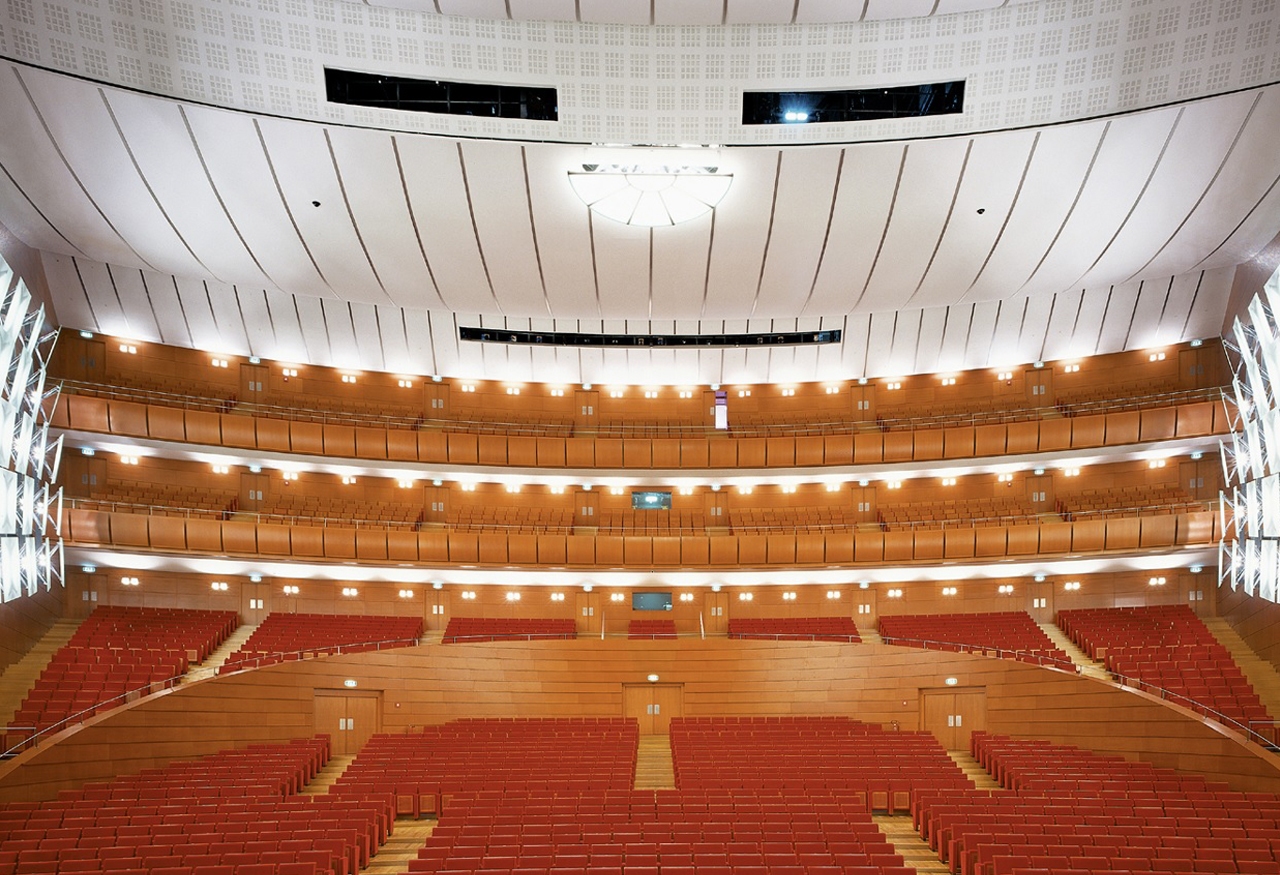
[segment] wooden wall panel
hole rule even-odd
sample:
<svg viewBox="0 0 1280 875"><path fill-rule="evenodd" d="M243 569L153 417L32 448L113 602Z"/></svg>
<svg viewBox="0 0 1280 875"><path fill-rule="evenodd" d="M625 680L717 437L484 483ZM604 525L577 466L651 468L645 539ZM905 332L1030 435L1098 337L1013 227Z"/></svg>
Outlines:
<svg viewBox="0 0 1280 875"><path fill-rule="evenodd" d="M451 539L448 532L441 530L425 530L417 533L419 561L426 563L442 563L450 561L451 553Z"/></svg>
<svg viewBox="0 0 1280 875"><path fill-rule="evenodd" d="M687 567L696 567L710 564L710 543L712 539L708 536L686 536L681 538L681 563Z"/></svg>
<svg viewBox="0 0 1280 875"><path fill-rule="evenodd" d="M223 549L229 553L250 554L257 552L256 525L251 522L223 521L222 526L222 535Z"/></svg>
<svg viewBox="0 0 1280 875"><path fill-rule="evenodd" d="M364 459L387 459L389 454L389 435L398 432L382 428L355 427L355 456Z"/></svg>
<svg viewBox="0 0 1280 875"><path fill-rule="evenodd" d="M738 563L744 566L751 567L767 564L767 535L739 535L738 540Z"/></svg>
<svg viewBox="0 0 1280 875"><path fill-rule="evenodd" d="M324 530L318 527L306 526L294 526L291 533L291 543L294 555L302 557L319 558L324 556L324 545L323 534ZM414 559L418 558L415 543Z"/></svg>
<svg viewBox="0 0 1280 875"><path fill-rule="evenodd" d="M221 552L223 548L221 522L216 520L191 518L186 521L186 537L188 549L201 552Z"/></svg>
<svg viewBox="0 0 1280 875"><path fill-rule="evenodd" d="M175 408L153 405L149 405L147 409L147 416L148 434L152 439L171 441L185 441L185 418L182 410ZM72 398L77 396L66 396Z"/></svg>
<svg viewBox="0 0 1280 875"><path fill-rule="evenodd" d="M830 564L842 564L854 561L855 552L855 532L830 532L823 536L826 543L824 561ZM857 533L856 537L861 538L862 533Z"/></svg>
<svg viewBox="0 0 1280 875"><path fill-rule="evenodd" d="M687 468L705 468L710 466L709 458L710 446L714 441L702 439L681 438L681 466Z"/></svg>
<svg viewBox="0 0 1280 875"><path fill-rule="evenodd" d="M913 459L914 445L912 431L892 431L882 434L883 446L883 462L909 462Z"/></svg>
<svg viewBox="0 0 1280 875"><path fill-rule="evenodd" d="M742 438L737 441L737 466L744 468L757 468L765 466L765 438Z"/></svg>
<svg viewBox="0 0 1280 875"><path fill-rule="evenodd" d="M507 561L513 564L529 565L538 563L538 535L530 534L512 533L506 537L507 542L506 547Z"/></svg>
<svg viewBox="0 0 1280 875"><path fill-rule="evenodd" d="M884 533L884 562L908 562L913 559L914 551L914 538L911 530L905 531L889 531Z"/></svg>
<svg viewBox="0 0 1280 875"><path fill-rule="evenodd" d="M449 531L447 535L448 553L448 561L456 563L474 563L479 561L479 543L478 534L473 532L463 532Z"/></svg>
<svg viewBox="0 0 1280 875"><path fill-rule="evenodd" d="M44 636L57 620L67 615L64 599L70 595L62 586L46 590L42 590L0 604L0 672L19 660ZM6 722L13 716L11 712L4 717Z"/></svg>
<svg viewBox="0 0 1280 875"><path fill-rule="evenodd" d="M600 438L595 440L595 465L604 468L620 468L624 467L623 446L623 439L613 438Z"/></svg>
<svg viewBox="0 0 1280 875"><path fill-rule="evenodd" d="M1039 527L1032 525L1010 526L1007 531L1007 555L1026 555L1038 552Z"/></svg>
<svg viewBox="0 0 1280 875"><path fill-rule="evenodd" d="M858 464L878 464L884 460L885 446L885 436L878 432L860 432L853 435L853 463ZM900 454L901 452L897 445L901 441L896 441L894 452Z"/></svg>
<svg viewBox="0 0 1280 875"><path fill-rule="evenodd" d="M622 537L623 545L623 564L643 566L651 565L653 561L653 546L651 537L640 535L628 535Z"/></svg>
<svg viewBox="0 0 1280 875"><path fill-rule="evenodd" d="M148 523L148 517L124 513L110 513L110 534L112 543L123 546L141 547L145 548L149 546Z"/></svg>
<svg viewBox="0 0 1280 875"><path fill-rule="evenodd" d="M508 463L513 466L528 467L537 467L537 452L538 438L532 436L516 435L507 436L507 447L506 451Z"/></svg>
<svg viewBox="0 0 1280 875"><path fill-rule="evenodd" d="M709 537L709 564L716 566L732 566L738 564L738 536L733 535Z"/></svg>
<svg viewBox="0 0 1280 875"><path fill-rule="evenodd" d="M823 437L819 435L807 435L795 437L795 464L800 467L816 467L824 464L823 445Z"/></svg>
<svg viewBox="0 0 1280 875"><path fill-rule="evenodd" d="M1140 521L1136 518L1110 518L1106 522L1105 549L1110 550L1118 550L1137 549L1140 531Z"/></svg>
<svg viewBox="0 0 1280 875"><path fill-rule="evenodd" d="M1075 417L1071 421L1071 448L1094 448L1103 446L1105 442L1105 414L1093 414Z"/></svg>
<svg viewBox="0 0 1280 875"><path fill-rule="evenodd" d="M852 435L825 435L824 439L824 460L826 465L847 465L853 462L854 439Z"/></svg>
<svg viewBox="0 0 1280 875"><path fill-rule="evenodd" d="M940 529L929 530L921 529L914 532L914 541L913 558L917 561L932 561L942 559L944 554L944 532Z"/></svg>
<svg viewBox="0 0 1280 875"><path fill-rule="evenodd" d="M386 444L387 458L396 461L418 461L418 434L413 431L402 429L389 429L386 433Z"/></svg>
<svg viewBox="0 0 1280 875"><path fill-rule="evenodd" d="M194 683L97 717L80 732L0 766L0 801L49 799L88 780L136 772L225 748L312 735L315 690L340 689L345 678L358 678L362 690L381 692L381 728L392 733L469 716L616 716L622 712L622 682L652 672L681 685L686 716L822 714L849 715L878 725L919 728L917 690L953 675L962 686L985 689L989 731L1077 746L1165 767L1199 771L1243 791L1280 792L1280 769L1274 756L1260 754L1182 710L1103 681L1005 660L868 643L701 640L694 636L671 641L631 642L624 639L483 643L460 646L429 645L300 661Z"/></svg>
<svg viewBox="0 0 1280 875"><path fill-rule="evenodd" d="M1140 520L1139 546L1143 548L1152 548L1172 546L1175 542L1177 517L1172 514L1161 516L1145 517Z"/></svg>
<svg viewBox="0 0 1280 875"><path fill-rule="evenodd" d="M766 563L771 564L794 564L796 560L796 536L792 534L770 534L766 536Z"/></svg>
<svg viewBox="0 0 1280 875"><path fill-rule="evenodd" d="M387 559L387 530L379 528L363 528L356 529L356 559L380 561Z"/></svg>
<svg viewBox="0 0 1280 875"><path fill-rule="evenodd" d="M944 554L946 559L970 559L975 556L976 542L975 529L963 529L949 528L944 531Z"/></svg>
<svg viewBox="0 0 1280 875"><path fill-rule="evenodd" d="M629 438L623 440L623 450L622 459L623 467L630 468L648 468L654 465L651 440L644 438Z"/></svg>
<svg viewBox="0 0 1280 875"><path fill-rule="evenodd" d="M707 441L708 449L708 463L711 468L730 468L738 466L738 442L727 438L714 438ZM684 466L689 468L689 462L682 459Z"/></svg>
<svg viewBox="0 0 1280 875"><path fill-rule="evenodd" d="M189 442L214 446L221 445L222 441L220 426L220 414L206 411L186 410L184 413L186 438Z"/></svg>
<svg viewBox="0 0 1280 875"><path fill-rule="evenodd" d="M323 531L324 554L328 559L356 559L355 548L355 529L327 527Z"/></svg>
<svg viewBox="0 0 1280 875"><path fill-rule="evenodd" d="M536 437L536 464L541 467L565 467L566 461L565 439L557 437Z"/></svg>
<svg viewBox="0 0 1280 875"><path fill-rule="evenodd" d="M1251 649L1280 671L1280 606L1261 597L1249 595L1240 590L1234 590L1226 586L1218 588L1217 601L1220 612Z"/></svg>
<svg viewBox="0 0 1280 875"><path fill-rule="evenodd" d="M435 431L420 431L417 435L417 449L419 461L430 463L444 463L450 461L450 454L449 437L445 432Z"/></svg>
<svg viewBox="0 0 1280 875"><path fill-rule="evenodd" d="M291 528L287 526L263 524L258 524L256 535L257 550L263 554L280 556L292 554L291 539Z"/></svg>
<svg viewBox="0 0 1280 875"><path fill-rule="evenodd" d="M1039 552L1047 554L1063 554L1071 552L1073 526L1069 523L1046 523L1039 526Z"/></svg>
<svg viewBox="0 0 1280 875"><path fill-rule="evenodd" d="M596 564L595 538L591 536L570 535L566 537L566 549L567 563L572 566L590 566Z"/></svg>
<svg viewBox="0 0 1280 875"><path fill-rule="evenodd" d="M929 461L938 460L943 457L943 431L939 429L922 429L914 432L913 460L918 461ZM886 462L888 460L886 451Z"/></svg>
<svg viewBox="0 0 1280 875"><path fill-rule="evenodd" d="M971 426L945 428L943 432L943 457L948 458L958 458L973 457L975 449L975 429Z"/></svg>
<svg viewBox="0 0 1280 875"><path fill-rule="evenodd" d="M508 440L506 435L498 435L482 434L477 437L477 460L479 464L484 465L504 466L508 464Z"/></svg>
<svg viewBox="0 0 1280 875"><path fill-rule="evenodd" d="M766 441L766 465L770 467L792 467L796 465L796 439L792 437L768 437Z"/></svg>
<svg viewBox="0 0 1280 875"><path fill-rule="evenodd" d="M352 457L356 456L355 445L355 428L352 426L328 423L322 425L324 450L325 456Z"/></svg>
<svg viewBox="0 0 1280 875"><path fill-rule="evenodd" d="M1217 515L1210 512L1177 514L1177 529L1176 536L1178 544L1205 543L1215 538Z"/></svg>
<svg viewBox="0 0 1280 875"><path fill-rule="evenodd" d="M290 423L290 440L292 452L309 455L324 455L324 438L323 425L319 423L298 421Z"/></svg>
<svg viewBox="0 0 1280 875"><path fill-rule="evenodd" d="M1005 527L982 527L974 530L975 542L974 556L982 558L996 557L1006 555L1008 531Z"/></svg>
<svg viewBox="0 0 1280 875"><path fill-rule="evenodd" d="M67 407L68 420L71 428L76 429L100 432L109 432L108 403L105 399L86 396L72 395L63 396L62 401Z"/></svg>
<svg viewBox="0 0 1280 875"><path fill-rule="evenodd" d="M451 432L446 434L447 440L447 461L451 464L477 464L478 450L477 435Z"/></svg>
<svg viewBox="0 0 1280 875"><path fill-rule="evenodd" d="M142 437L148 436L148 423L146 406L140 403L118 400L112 400L108 407L108 425L111 433Z"/></svg>
<svg viewBox="0 0 1280 875"><path fill-rule="evenodd" d="M795 562L799 564L822 564L825 560L825 536L818 533L798 533L795 537Z"/></svg>
<svg viewBox="0 0 1280 875"><path fill-rule="evenodd" d="M619 567L624 564L623 537L615 535L600 535L595 538L595 562L600 565L611 567Z"/></svg>
<svg viewBox="0 0 1280 875"><path fill-rule="evenodd" d="M259 449L283 452L291 451L290 438L290 423L286 421L267 418L257 418L255 424L255 432L257 445ZM398 435L403 432L393 432Z"/></svg>
<svg viewBox="0 0 1280 875"><path fill-rule="evenodd" d="M1176 409L1176 425L1175 430L1177 437L1181 438L1204 435L1213 433L1213 427L1214 403L1205 401L1181 406Z"/></svg>
<svg viewBox="0 0 1280 875"><path fill-rule="evenodd" d="M1047 419L1040 422L1038 450L1042 452L1064 450L1070 448L1072 439L1072 419Z"/></svg>
<svg viewBox="0 0 1280 875"><path fill-rule="evenodd" d="M1006 427L1006 451L1010 454L1023 454L1036 452L1039 444L1039 422L1030 421L1028 422L1009 422Z"/></svg>
<svg viewBox="0 0 1280 875"><path fill-rule="evenodd" d="M252 417L238 414L222 414L220 418L220 427L223 446L241 448L257 448L256 420Z"/></svg>
<svg viewBox="0 0 1280 875"><path fill-rule="evenodd" d="M1073 522L1073 532L1072 551L1079 553L1099 552L1105 548L1106 524L1104 520L1098 519L1086 519Z"/></svg>
<svg viewBox="0 0 1280 875"><path fill-rule="evenodd" d="M975 455L980 457L1002 455L1006 452L1007 428L1004 423L999 424L979 425L975 427L975 442L974 449Z"/></svg>
<svg viewBox="0 0 1280 875"><path fill-rule="evenodd" d="M1122 411L1106 414L1106 423L1105 440L1107 446L1116 446L1137 443L1139 434L1140 416L1139 411Z"/></svg>
<svg viewBox="0 0 1280 875"><path fill-rule="evenodd" d="M185 519L178 517L152 517L149 521L149 541L151 548L159 550L185 550L187 546L186 541L186 530Z"/></svg>
<svg viewBox="0 0 1280 875"><path fill-rule="evenodd" d="M1140 419L1139 438L1142 442L1172 439L1175 435L1177 419L1177 409L1172 407L1167 407L1140 411Z"/></svg>
<svg viewBox="0 0 1280 875"><path fill-rule="evenodd" d="M656 438L651 441L651 451L652 467L659 469L678 469L681 465L681 441L677 438Z"/></svg>
<svg viewBox="0 0 1280 875"><path fill-rule="evenodd" d="M655 566L664 567L678 566L681 562L681 538L672 536L653 536L652 540L652 561Z"/></svg>
<svg viewBox="0 0 1280 875"><path fill-rule="evenodd" d="M537 539L537 562L546 565L564 565L567 561L566 536L562 534L538 534Z"/></svg>
<svg viewBox="0 0 1280 875"><path fill-rule="evenodd" d="M80 543L91 544L107 544L111 543L110 518L107 513L73 508L68 508L63 511L66 526L63 531L64 538Z"/></svg>

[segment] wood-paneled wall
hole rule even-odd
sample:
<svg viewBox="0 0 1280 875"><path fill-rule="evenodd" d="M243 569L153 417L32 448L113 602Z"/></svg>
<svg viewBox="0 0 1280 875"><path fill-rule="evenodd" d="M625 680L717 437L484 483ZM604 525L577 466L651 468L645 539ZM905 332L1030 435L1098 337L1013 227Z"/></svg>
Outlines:
<svg viewBox="0 0 1280 875"><path fill-rule="evenodd" d="M55 621L67 614L66 603L69 592L60 586L28 596L24 595L9 602L0 603L0 672L23 657L53 625ZM12 715L4 715L5 720Z"/></svg>
<svg viewBox="0 0 1280 875"><path fill-rule="evenodd" d="M1255 652L1280 670L1280 605L1255 596L1249 596L1240 591L1224 586L1219 588L1217 595L1220 613Z"/></svg>
<svg viewBox="0 0 1280 875"><path fill-rule="evenodd" d="M355 680L360 690L381 692L383 731L398 732L466 716L617 716L622 714L622 687L656 672L664 683L683 685L683 713L691 716L747 714L839 714L911 730L919 725L921 691L939 688L952 676L964 687L986 689L989 730L1052 740L1220 777L1239 789L1280 791L1280 758L1252 751L1191 715L1098 681L1003 660L877 645L681 639L657 642L581 639L573 641L438 645L311 660L252 671L189 685L102 717L82 731L0 767L0 800L49 798L79 784L251 742L280 740L312 733L315 691L342 689L344 680Z"/></svg>

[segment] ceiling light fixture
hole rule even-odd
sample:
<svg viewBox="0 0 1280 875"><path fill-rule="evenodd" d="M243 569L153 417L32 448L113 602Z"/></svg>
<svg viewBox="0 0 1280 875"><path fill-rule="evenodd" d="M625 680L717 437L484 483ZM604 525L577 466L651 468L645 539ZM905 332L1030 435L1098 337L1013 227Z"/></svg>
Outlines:
<svg viewBox="0 0 1280 875"><path fill-rule="evenodd" d="M697 218L713 210L724 197L733 181L733 176L714 166L692 166L583 163L581 171L568 171L569 182L578 196L595 214L621 223L645 227L674 225Z"/></svg>

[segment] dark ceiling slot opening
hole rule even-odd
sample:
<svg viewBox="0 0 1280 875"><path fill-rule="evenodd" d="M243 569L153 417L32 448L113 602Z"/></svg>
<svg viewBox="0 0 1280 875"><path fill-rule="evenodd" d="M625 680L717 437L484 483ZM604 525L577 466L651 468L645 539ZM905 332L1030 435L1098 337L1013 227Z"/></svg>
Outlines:
<svg viewBox="0 0 1280 875"><path fill-rule="evenodd" d="M846 122L920 117L963 113L965 81L953 81L881 88L830 91L744 92L742 121L744 125L804 124Z"/></svg>
<svg viewBox="0 0 1280 875"><path fill-rule="evenodd" d="M459 326L459 339L466 341L511 344L577 347L719 347L786 346L839 343L842 335L841 330L727 334L703 334L655 335L630 334L626 335L514 330Z"/></svg>
<svg viewBox="0 0 1280 875"><path fill-rule="evenodd" d="M410 78L325 68L326 95L329 102L364 107L439 114L546 121L558 121L558 99L556 88L459 82Z"/></svg>

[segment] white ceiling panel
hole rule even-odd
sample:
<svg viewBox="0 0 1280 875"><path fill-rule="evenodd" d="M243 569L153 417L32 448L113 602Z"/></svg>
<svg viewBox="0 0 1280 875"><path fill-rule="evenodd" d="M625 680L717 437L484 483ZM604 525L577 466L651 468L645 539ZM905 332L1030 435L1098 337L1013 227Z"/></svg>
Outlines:
<svg viewBox="0 0 1280 875"><path fill-rule="evenodd" d="M578 0L580 15L583 20L592 21L609 24L621 24L644 25L650 24L650 0Z"/></svg>
<svg viewBox="0 0 1280 875"><path fill-rule="evenodd" d="M871 319L871 314L851 314L843 320L840 367L836 373L853 378L866 376L870 373L869 366L869 342Z"/></svg>
<svg viewBox="0 0 1280 875"><path fill-rule="evenodd" d="M793 3L779 0L726 0L725 24L756 23L777 24L790 22L793 11Z"/></svg>
<svg viewBox="0 0 1280 875"><path fill-rule="evenodd" d="M1028 361L1026 357L1021 357L1019 344L1024 314L1026 310L1027 300L1024 296L1001 301L996 317L995 326L991 336L989 364L994 367Z"/></svg>
<svg viewBox="0 0 1280 875"><path fill-rule="evenodd" d="M409 355L405 323L406 311L397 307L385 305L379 305L374 308L381 341L381 348L379 352L385 370L408 375L423 373L423 368L415 367ZM358 333L362 351L365 345L363 337Z"/></svg>
<svg viewBox="0 0 1280 875"><path fill-rule="evenodd" d="M610 291L608 298L601 301L602 313L606 320L643 319L650 315L650 237L648 229L628 226L606 219L595 220L594 241L598 276L601 287ZM625 327L620 327L620 332L625 332Z"/></svg>
<svg viewBox="0 0 1280 875"><path fill-rule="evenodd" d="M784 153L780 173L778 195L775 199L758 300L754 310L761 314L793 315L808 301L819 259L822 255L832 211L840 153L831 149L816 150L797 150Z"/></svg>
<svg viewBox="0 0 1280 875"><path fill-rule="evenodd" d="M217 195L247 248L254 266L269 278L269 286L295 293L317 296L331 294L308 255L279 195L253 119L246 115L184 104L183 112ZM233 277L238 281L248 278Z"/></svg>
<svg viewBox="0 0 1280 875"><path fill-rule="evenodd" d="M583 162L583 152L558 149L544 144L528 144L525 149L531 200L533 207L533 228L536 235L551 309L557 318L571 318L578 314L599 315L590 238L589 211L584 203L574 194L568 182L567 171L576 165L579 170Z"/></svg>
<svg viewBox="0 0 1280 875"><path fill-rule="evenodd" d="M726 0L653 0L653 5L655 24L661 25L684 24L717 25L721 23L724 15Z"/></svg>
<svg viewBox="0 0 1280 875"><path fill-rule="evenodd" d="M249 347L245 322L238 300L238 290L233 286L208 280L206 285L221 343L213 352L247 355Z"/></svg>
<svg viewBox="0 0 1280 875"><path fill-rule="evenodd" d="M1001 231L1013 208L1021 176L1018 171L1027 164L1037 135L1033 131L1019 131L999 138L981 137L973 139L964 165L963 176L943 234L934 252L921 252L921 258L926 260L923 277L907 302L922 307L944 305L956 299L956 286L970 284L977 278L986 258L1001 237Z"/></svg>
<svg viewBox="0 0 1280 875"><path fill-rule="evenodd" d="M1076 289L1062 292L1054 296L1053 310L1049 318L1041 356L1045 360L1055 360L1063 358L1071 358L1081 354L1075 347L1075 331L1083 300L1083 289Z"/></svg>
<svg viewBox="0 0 1280 875"><path fill-rule="evenodd" d="M272 323L272 317L264 290L240 287L237 291L240 309L244 319L244 327L248 342L248 354L272 358L279 358L275 351L278 345ZM148 288L153 284L148 277ZM157 298L153 291L153 301Z"/></svg>
<svg viewBox="0 0 1280 875"><path fill-rule="evenodd" d="M552 315L541 282L539 260L534 248L528 195L522 155L523 147L518 144L493 142L466 143L462 149L473 219L476 225L489 277L504 313L514 316Z"/></svg>
<svg viewBox="0 0 1280 875"><path fill-rule="evenodd" d="M326 327L325 318L320 299L299 297L295 301L299 325L302 333L306 355L304 361L329 366L337 366L332 352Z"/></svg>
<svg viewBox="0 0 1280 875"><path fill-rule="evenodd" d="M1094 154L1107 129L1106 123L1096 122L1045 129L1037 132L1028 163L1010 165L1010 174L1017 173L1019 188L1012 209L1005 215L990 216L1001 224L995 245L981 254L984 262L965 294L965 300L995 300L1022 289L1046 254L1053 248L1088 172ZM1071 277L1063 286L1069 288L1077 277Z"/></svg>
<svg viewBox="0 0 1280 875"><path fill-rule="evenodd" d="M162 334L140 273L137 269L118 267L108 267L108 271L110 282L123 310L133 337L139 340L162 341Z"/></svg>
<svg viewBox="0 0 1280 875"><path fill-rule="evenodd" d="M895 369L901 366L893 358L892 354L898 313L890 312L876 312L871 315L870 325L866 340L866 358L867 364L866 377L890 377L902 375L902 371Z"/></svg>
<svg viewBox="0 0 1280 875"><path fill-rule="evenodd" d="M971 305L956 305L942 308L944 314L943 333L938 347L936 369L940 371L953 371L962 370L965 366L965 349L968 338L973 309Z"/></svg>
<svg viewBox="0 0 1280 875"><path fill-rule="evenodd" d="M883 309L901 304L904 296L909 297L922 279L929 258L939 243L947 224L948 211L960 181L968 141L957 139L930 143L927 149L910 148L895 199L892 217L875 261L867 291L859 306L875 309Z"/></svg>
<svg viewBox="0 0 1280 875"><path fill-rule="evenodd" d="M913 372L936 372L944 368L940 363L944 332L946 327L947 313L946 308L930 308L922 311L917 347L913 365Z"/></svg>
<svg viewBox="0 0 1280 875"><path fill-rule="evenodd" d="M1082 281L1087 285L1094 283L1094 278L1127 277L1133 275L1132 265L1143 265L1171 239L1200 203L1207 190L1217 177L1237 138L1249 133L1246 120L1260 95L1257 91L1223 97L1212 105L1196 104L1188 106L1149 183L1107 250ZM1253 128L1254 135L1260 135L1260 129Z"/></svg>
<svg viewBox="0 0 1280 875"><path fill-rule="evenodd" d="M50 288L57 290L56 311L61 325L97 331L106 331L100 324L91 300L84 290L77 269L76 261L72 257L46 252L42 254L41 263Z"/></svg>
<svg viewBox="0 0 1280 875"><path fill-rule="evenodd" d="M469 373L462 365L462 355L458 338L455 317L448 312L433 312L428 314L431 347L431 351L434 356L434 368L431 373L438 375L463 375ZM465 324L477 324L478 320L467 319ZM415 336L412 330L414 325L410 322L410 340ZM467 344L474 350L474 344Z"/></svg>
<svg viewBox="0 0 1280 875"><path fill-rule="evenodd" d="M865 13L862 19L867 21L886 20L930 15L937 0L867 0Z"/></svg>
<svg viewBox="0 0 1280 875"><path fill-rule="evenodd" d="M1019 331L1018 354L1021 361L1034 361L1043 359L1047 326L1055 303L1055 297L1051 295L1040 295L1027 298Z"/></svg>
<svg viewBox="0 0 1280 875"><path fill-rule="evenodd" d="M1184 338L1184 333L1203 274L1198 272L1173 277L1167 296L1166 303L1159 327L1160 338Z"/></svg>
<svg viewBox="0 0 1280 875"><path fill-rule="evenodd" d="M1097 354L1103 351L1102 340L1102 331L1104 318L1108 314L1112 287L1105 286L1097 288L1084 290L1082 301L1078 313L1072 346L1069 353L1073 357L1081 357Z"/></svg>
<svg viewBox="0 0 1280 875"><path fill-rule="evenodd" d="M736 178L716 211L714 238L711 250L711 282L702 312L703 318L718 316L745 317L750 315L750 308L759 284L762 259L767 236L780 154L766 150L734 154L728 168L733 170Z"/></svg>
<svg viewBox="0 0 1280 875"><path fill-rule="evenodd" d="M1007 4L1004 0L938 0L933 15L950 15L999 7Z"/></svg>
<svg viewBox="0 0 1280 875"><path fill-rule="evenodd" d="M540 21L575 21L575 14L576 4L575 0L506 0L512 17L517 20Z"/></svg>
<svg viewBox="0 0 1280 875"><path fill-rule="evenodd" d="M1101 347L1107 350L1130 349L1134 346L1129 343L1133 325L1133 315L1137 305L1140 283L1136 281L1111 286L1101 332Z"/></svg>
<svg viewBox="0 0 1280 875"><path fill-rule="evenodd" d="M138 165L141 178L163 206L167 218L204 273L218 279L234 278L260 286L271 282L254 263L210 185L178 104L160 101L135 93L113 91L104 93L104 98L119 125L127 147Z"/></svg>
<svg viewBox="0 0 1280 875"><path fill-rule="evenodd" d="M397 137L411 203L428 261L446 307L466 312L497 312L498 306L488 285L478 248L462 175L458 144L430 137Z"/></svg>
<svg viewBox="0 0 1280 875"><path fill-rule="evenodd" d="M1203 338L1221 336L1225 309L1224 304L1231 292L1234 273L1232 269L1223 268L1205 271L1198 285L1191 313L1180 339Z"/></svg>
<svg viewBox="0 0 1280 875"><path fill-rule="evenodd" d="M274 341L274 349L264 354L291 363L305 363L309 361L307 348L301 325L297 299L278 291L266 290L265 297L269 313Z"/></svg>
<svg viewBox="0 0 1280 875"><path fill-rule="evenodd" d="M967 334L964 364L966 368L980 368L1012 364L1008 348L998 349L993 344L1001 302L995 301L981 301L973 304Z"/></svg>
<svg viewBox="0 0 1280 875"><path fill-rule="evenodd" d="M1133 324L1128 341L1128 347L1139 349L1162 345L1167 342L1161 337L1160 325L1171 284L1171 278L1154 278L1141 282L1138 301L1134 311Z"/></svg>
<svg viewBox="0 0 1280 875"><path fill-rule="evenodd" d="M1065 226L1036 274L1025 287L1027 291L1057 292L1062 286L1059 277L1067 272L1067 261L1086 267L1101 255L1137 201L1159 159L1168 137L1179 117L1179 110L1167 109L1110 120L1109 131L1088 173L1087 180ZM1079 277L1068 285L1077 285Z"/></svg>
<svg viewBox="0 0 1280 875"><path fill-rule="evenodd" d="M376 363L376 368L381 371L389 370L385 354L386 334L395 334L394 329L398 328L398 320L384 328L377 308L371 304L350 304L351 320L357 352L356 367L367 368L366 362ZM389 312L397 308L388 307Z"/></svg>
<svg viewBox="0 0 1280 875"><path fill-rule="evenodd" d="M333 365L340 368L360 369L360 352L355 335L355 328L352 312L356 305L349 302L321 299L321 306L324 322L324 329L331 353Z"/></svg>
<svg viewBox="0 0 1280 875"><path fill-rule="evenodd" d="M204 280L179 276L175 281L175 286L186 322L191 334L194 348L202 350L221 350L222 340L212 306L208 287Z"/></svg>
<svg viewBox="0 0 1280 875"><path fill-rule="evenodd" d="M389 346L387 354L388 365L403 373L410 374L431 375L437 373L433 344L433 334L429 322L433 320L430 312L411 309L400 311L397 330L400 336L396 343ZM404 352L399 352L401 343Z"/></svg>
<svg viewBox="0 0 1280 875"><path fill-rule="evenodd" d="M892 373L902 375L913 373L917 370L915 365L919 350L919 341L923 312L919 310L905 310L896 312L893 324L893 332L889 363Z"/></svg>
<svg viewBox="0 0 1280 875"><path fill-rule="evenodd" d="M79 258L74 264L77 279L82 291L91 300L99 328L104 333L129 339L157 341L155 336L137 336L134 332L147 332L148 324L134 325L130 323L115 289L108 265Z"/></svg>
<svg viewBox="0 0 1280 875"><path fill-rule="evenodd" d="M438 306L440 302L414 230L414 218L409 211L396 154L396 140L380 133L353 129L330 130L330 141L343 188L363 248L377 267L378 277L390 300L402 307Z"/></svg>
<svg viewBox="0 0 1280 875"><path fill-rule="evenodd" d="M286 121L264 118L259 121L266 153L270 157L274 178L290 211L291 218L331 291L341 289L345 299L378 302L389 299L373 269L353 223L335 167L326 129L299 125Z"/></svg>
<svg viewBox="0 0 1280 875"><path fill-rule="evenodd" d="M655 228L653 236L653 289L652 312L656 314L670 314L677 318L695 320L701 315L703 297L706 289L708 261L711 243L712 214L708 214L676 228Z"/></svg>
<svg viewBox="0 0 1280 875"><path fill-rule="evenodd" d="M3 145L0 143L0 203L5 207L4 224L15 236L24 241L30 248L47 251L66 251L79 255L83 254L64 237L51 222L50 218L39 210L10 175L3 157ZM4 79L4 70L0 66L0 79Z"/></svg>
<svg viewBox="0 0 1280 875"><path fill-rule="evenodd" d="M440 13L444 15L464 16L485 19L495 19L500 20L508 17L504 0L433 0Z"/></svg>
<svg viewBox="0 0 1280 875"><path fill-rule="evenodd" d="M813 295L804 313L849 312L861 296L886 227L904 157L904 146L896 144L877 144L849 148L844 159L840 187L832 219L829 237Z"/></svg>

